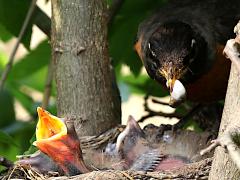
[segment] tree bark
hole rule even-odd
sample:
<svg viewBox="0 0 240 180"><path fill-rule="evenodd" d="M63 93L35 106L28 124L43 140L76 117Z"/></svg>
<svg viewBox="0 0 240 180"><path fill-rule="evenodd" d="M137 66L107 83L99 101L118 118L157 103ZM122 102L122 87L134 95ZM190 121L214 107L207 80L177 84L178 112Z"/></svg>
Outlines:
<svg viewBox="0 0 240 180"><path fill-rule="evenodd" d="M240 84L239 73L236 68L232 63L232 66L229 80L227 93L225 101L224 109L220 127L219 136L223 135L224 132L228 129L232 127L240 127ZM210 173L209 180L220 180L218 179L225 180L236 180L240 179L240 172L232 161L229 156L224 150L222 147L218 147L215 152L214 159L212 164L212 168Z"/></svg>
<svg viewBox="0 0 240 180"><path fill-rule="evenodd" d="M107 43L107 6L105 0L52 0L52 56L54 60L55 68L55 74L57 90L57 103L58 115L63 116L72 116L76 118L75 125L78 136L99 134L108 129L113 127L120 122L121 117L120 98L111 66L108 54Z"/></svg>

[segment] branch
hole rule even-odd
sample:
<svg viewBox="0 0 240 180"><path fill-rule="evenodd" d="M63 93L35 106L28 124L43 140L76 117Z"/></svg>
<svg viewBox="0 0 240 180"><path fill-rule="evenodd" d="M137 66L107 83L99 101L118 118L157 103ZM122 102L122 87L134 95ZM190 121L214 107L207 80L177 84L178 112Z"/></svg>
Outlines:
<svg viewBox="0 0 240 180"><path fill-rule="evenodd" d="M4 157L0 156L0 165L6 167L6 168L10 168L13 167L13 162L12 162Z"/></svg>
<svg viewBox="0 0 240 180"><path fill-rule="evenodd" d="M45 109L47 109L49 102L50 97L51 95L52 83L54 72L53 64L53 60L51 57L48 67L48 71L45 84L44 95L43 93L42 107Z"/></svg>
<svg viewBox="0 0 240 180"><path fill-rule="evenodd" d="M203 155L208 153L213 150L217 147L220 146L226 149L231 158L236 165L237 165L238 169L240 169L240 151L239 144L235 141L233 140L237 139L239 142L240 132L240 128L234 128L227 131L221 137L217 139L212 141L212 144L208 147L204 149L200 152L200 155Z"/></svg>
<svg viewBox="0 0 240 180"><path fill-rule="evenodd" d="M169 106L169 103L168 103L154 99L152 99L152 102L158 104L162 105Z"/></svg>
<svg viewBox="0 0 240 180"><path fill-rule="evenodd" d="M51 32L51 20L46 13L41 10L37 5L34 12L34 14L36 14L35 18L34 19L34 23L41 31L47 35L50 40Z"/></svg>
<svg viewBox="0 0 240 180"><path fill-rule="evenodd" d="M159 111L155 111L151 110L147 101L149 98L149 97L147 94L144 98L144 108L146 112L147 110L148 114L146 115L141 117L138 121L138 122L142 122L146 119L151 117L158 116L172 118L177 118L181 119L182 117L182 116L176 113L166 113Z"/></svg>
<svg viewBox="0 0 240 180"><path fill-rule="evenodd" d="M4 82L5 82L10 71L11 70L15 55L16 55L17 50L24 35L27 27L34 11L35 5L37 0L32 0L30 7L28 11L25 19L20 31L17 41L11 54L9 58L9 60L2 74L0 82L0 91L2 90L4 86Z"/></svg>
<svg viewBox="0 0 240 180"><path fill-rule="evenodd" d="M51 32L51 20L37 5L35 9L36 16L34 20L34 22L38 28L42 30L48 37L50 40ZM49 100L51 95L52 83L54 71L53 65L54 67L53 60L51 57L48 67L48 71L46 79L44 92L43 94L42 107L46 110L49 103Z"/></svg>

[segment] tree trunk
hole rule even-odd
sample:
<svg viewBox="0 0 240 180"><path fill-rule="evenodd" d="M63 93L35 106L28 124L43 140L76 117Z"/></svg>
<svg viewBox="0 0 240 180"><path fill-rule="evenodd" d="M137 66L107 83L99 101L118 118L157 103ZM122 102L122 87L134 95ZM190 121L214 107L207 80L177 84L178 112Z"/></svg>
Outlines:
<svg viewBox="0 0 240 180"><path fill-rule="evenodd" d="M240 126L240 83L239 74L235 66L233 64L232 66L229 80L227 94L226 96L224 109L220 128L219 135L220 137L227 128ZM211 180L239 180L240 178L240 172L232 161L227 153L226 154L224 150L222 147L218 147L215 152L214 159L213 164L212 162L212 167L209 178Z"/></svg>
<svg viewBox="0 0 240 180"><path fill-rule="evenodd" d="M57 103L58 115L65 117L73 116L76 120L75 125L78 136L99 134L119 123L121 118L120 98L111 67L107 47L107 6L105 0L52 0L52 37L51 41L52 45L52 55L54 59L56 84L57 88Z"/></svg>

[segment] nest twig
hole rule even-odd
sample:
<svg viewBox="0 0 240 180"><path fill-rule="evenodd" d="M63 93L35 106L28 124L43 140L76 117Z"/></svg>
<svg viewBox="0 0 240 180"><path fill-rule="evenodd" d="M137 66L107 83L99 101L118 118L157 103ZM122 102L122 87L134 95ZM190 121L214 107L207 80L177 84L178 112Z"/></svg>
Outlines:
<svg viewBox="0 0 240 180"><path fill-rule="evenodd" d="M123 130L125 126L124 125L120 125L116 127L111 129L100 135L96 136L85 136L80 138L81 146L82 150L84 151L90 149L100 149L109 142L113 142L117 137Z"/></svg>
<svg viewBox="0 0 240 180"><path fill-rule="evenodd" d="M57 179L61 180L72 179L127 179L170 179L176 180L189 179L208 179L208 177L211 166L212 159L210 158L196 163L189 164L181 168L169 171L153 172L126 171L111 170L103 171L94 171L86 174L82 174L77 176L69 177L61 176L63 177L55 177L59 175L55 173L50 173L46 175L41 174L36 171L29 166L25 166L15 165L13 169L9 170L7 174L1 178L5 180L14 178L21 179ZM90 149L98 149L104 147L105 144L114 140L119 134L122 131L124 126L118 126L98 136L87 136L81 138L81 145L84 152Z"/></svg>
<svg viewBox="0 0 240 180"><path fill-rule="evenodd" d="M190 164L185 166L181 168L170 171L158 172L151 172L129 171L115 171L111 170L103 171L94 171L86 174L82 174L77 176L71 177L59 177L56 179L61 180L65 180L70 179L74 180L91 179L99 179L97 180L106 179L124 179L128 180L139 179L144 180L149 179L153 180L158 179L162 179L183 180L195 180L199 179L203 180L208 179L208 176L210 171L212 160L213 159L209 158L199 162Z"/></svg>
<svg viewBox="0 0 240 180"><path fill-rule="evenodd" d="M25 179L38 180L42 180L47 179L54 176L58 175L58 173L56 173L42 174L38 172L29 166L24 166L16 164L13 168L8 171L7 175L0 177L2 180L17 179Z"/></svg>
<svg viewBox="0 0 240 180"><path fill-rule="evenodd" d="M183 116L175 112L173 113L165 113L161 111L155 111L150 108L148 103L149 95L146 95L144 98L144 108L147 113L147 115L141 117L138 121L138 122L142 122L147 119L151 117L158 116L169 118L176 118L181 119L182 117ZM169 105L163 102L158 101L154 99L152 99L152 102L164 105Z"/></svg>

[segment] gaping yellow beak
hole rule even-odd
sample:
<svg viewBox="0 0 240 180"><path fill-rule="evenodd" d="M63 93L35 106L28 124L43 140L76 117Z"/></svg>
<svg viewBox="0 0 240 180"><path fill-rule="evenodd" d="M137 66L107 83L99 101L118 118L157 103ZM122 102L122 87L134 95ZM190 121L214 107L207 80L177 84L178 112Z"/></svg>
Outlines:
<svg viewBox="0 0 240 180"><path fill-rule="evenodd" d="M38 107L37 110L39 119L36 130L36 140L33 144L38 147L40 151L46 154L58 164L65 174L70 175L75 175L81 173L89 172L89 171L84 162L82 157L82 153L80 145L80 142L74 129L68 129L67 125L58 117L52 115L41 107Z"/></svg>
<svg viewBox="0 0 240 180"><path fill-rule="evenodd" d="M67 128L64 122L59 118L53 115L52 115L47 111L40 107L38 107L37 110L39 118L36 129L36 141L32 144L36 146L37 146L37 143L40 142L45 141L49 141L60 138L62 136L67 134Z"/></svg>

